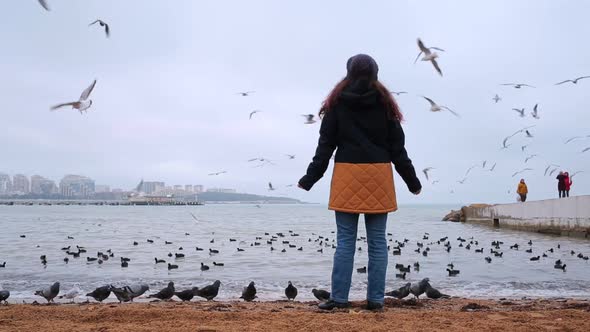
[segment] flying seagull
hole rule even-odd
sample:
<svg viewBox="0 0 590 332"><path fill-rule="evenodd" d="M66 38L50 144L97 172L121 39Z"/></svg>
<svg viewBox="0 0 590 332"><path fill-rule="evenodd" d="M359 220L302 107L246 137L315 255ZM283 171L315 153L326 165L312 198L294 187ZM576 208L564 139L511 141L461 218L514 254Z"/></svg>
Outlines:
<svg viewBox="0 0 590 332"><path fill-rule="evenodd" d="M581 139L585 137L579 136L574 136L576 137L572 137L568 139L563 143L566 144L567 144L575 140Z"/></svg>
<svg viewBox="0 0 590 332"><path fill-rule="evenodd" d="M83 91L78 101L74 102L64 103L56 105L50 108L53 111L66 106L70 106L74 109L77 109L81 114L90 108L92 104L92 100L86 101L89 97L95 86L97 81L95 79L92 84Z"/></svg>
<svg viewBox="0 0 590 332"><path fill-rule="evenodd" d="M506 137L503 141L502 145L502 149L506 149L512 144L507 144L508 140L513 136L510 136Z"/></svg>
<svg viewBox="0 0 590 332"><path fill-rule="evenodd" d="M490 171L494 171L497 163L493 163L495 164L488 170Z"/></svg>
<svg viewBox="0 0 590 332"><path fill-rule="evenodd" d="M430 111L433 112L439 112L445 110L449 111L451 113L457 117L460 117L459 114L458 114L449 108L445 106L436 104L433 100L427 97L423 96L421 96L429 102L431 106Z"/></svg>
<svg viewBox="0 0 590 332"><path fill-rule="evenodd" d="M531 138L535 137L528 131L530 130L525 130L526 136L526 137Z"/></svg>
<svg viewBox="0 0 590 332"><path fill-rule="evenodd" d="M239 92L237 93L238 95L246 97L253 93L255 93L255 91L247 91L243 92Z"/></svg>
<svg viewBox="0 0 590 332"><path fill-rule="evenodd" d="M526 163L530 160L536 157L538 155L534 154L533 155L526 157L525 162Z"/></svg>
<svg viewBox="0 0 590 332"><path fill-rule="evenodd" d="M45 10L50 11L50 8L46 0L38 0L39 3Z"/></svg>
<svg viewBox="0 0 590 332"><path fill-rule="evenodd" d="M272 191L276 190L275 189L270 181L268 184L268 190Z"/></svg>
<svg viewBox="0 0 590 332"><path fill-rule="evenodd" d="M457 181L458 183L463 184L464 184L467 179L468 178L464 178L461 180Z"/></svg>
<svg viewBox="0 0 590 332"><path fill-rule="evenodd" d="M589 147L585 148L585 149L580 152L582 153L586 153L584 152L590 151L590 147Z"/></svg>
<svg viewBox="0 0 590 332"><path fill-rule="evenodd" d="M110 29L108 24L103 21L99 19L98 19L88 25L91 26L97 23L102 27L104 27L105 33L107 38L111 37L110 36Z"/></svg>
<svg viewBox="0 0 590 332"><path fill-rule="evenodd" d="M578 81L582 79L589 78L590 78L590 76L581 76L583 77L579 77L572 80L569 79L555 84L556 85L560 85L565 83L570 82L574 84L577 84Z"/></svg>
<svg viewBox="0 0 590 332"><path fill-rule="evenodd" d="M216 176L218 175L227 173L227 171L219 171L221 172L210 173L207 175L212 176Z"/></svg>
<svg viewBox="0 0 590 332"><path fill-rule="evenodd" d="M262 112L259 110L256 110L252 111L249 115L249 120L251 120L253 115L259 112Z"/></svg>
<svg viewBox="0 0 590 332"><path fill-rule="evenodd" d="M551 167L560 167L559 165L551 164L549 164L545 170L544 172L544 176L546 176L549 171Z"/></svg>
<svg viewBox="0 0 590 332"><path fill-rule="evenodd" d="M500 85L508 86L512 86L517 89L519 89L523 87L529 87L534 88L536 87L527 84L519 83L505 83Z"/></svg>
<svg viewBox="0 0 590 332"><path fill-rule="evenodd" d="M516 108L511 109L519 113L520 117L525 117L525 108L520 109Z"/></svg>
<svg viewBox="0 0 590 332"><path fill-rule="evenodd" d="M528 146L528 144L526 145L521 146L521 150L523 153Z"/></svg>
<svg viewBox="0 0 590 332"><path fill-rule="evenodd" d="M443 75L441 70L436 60L437 57L438 59L438 54L435 52L431 52L431 49L435 49L441 51L445 51L441 49L433 47L429 48L425 47L425 46L422 41L418 38L417 40L418 46L421 52L418 54L415 63L422 53L424 54L424 55L421 60L424 61L430 61L436 70L441 76Z"/></svg>
<svg viewBox="0 0 590 332"><path fill-rule="evenodd" d="M316 122L314 114L303 114L302 116L306 118L305 124L312 124Z"/></svg>
<svg viewBox="0 0 590 332"><path fill-rule="evenodd" d="M514 177L519 174L523 173L527 171L531 171L534 170L530 168L526 168L522 170L514 173L512 176L513 177Z"/></svg>
<svg viewBox="0 0 590 332"><path fill-rule="evenodd" d="M491 99L495 101L495 103L497 103L503 99L497 94Z"/></svg>
<svg viewBox="0 0 590 332"><path fill-rule="evenodd" d="M395 92L397 91L390 91L390 93L395 95L398 96L402 94L407 94L407 92L403 91Z"/></svg>
<svg viewBox="0 0 590 332"><path fill-rule="evenodd" d="M573 179L574 176L581 173L584 173L584 171L578 171L576 172L571 175L570 174L570 179ZM589 149L590 151L590 148Z"/></svg>
<svg viewBox="0 0 590 332"><path fill-rule="evenodd" d="M296 156L294 155L286 154L286 156L290 159L295 159Z"/></svg>
<svg viewBox="0 0 590 332"><path fill-rule="evenodd" d="M482 164L482 168L484 168L484 170L487 164L487 160L484 160Z"/></svg>
<svg viewBox="0 0 590 332"><path fill-rule="evenodd" d="M421 171L423 172L425 176L427 181L429 181L429 176L428 172L434 169L433 167L428 167L426 168L425 168Z"/></svg>
<svg viewBox="0 0 590 332"><path fill-rule="evenodd" d="M471 171L473 169L478 166L476 165L474 165L470 167L466 172L465 176L467 176Z"/></svg>
<svg viewBox="0 0 590 332"><path fill-rule="evenodd" d="M533 112L531 113L532 117L536 119L540 119L540 118L538 114L538 104L535 104L534 109L533 107Z"/></svg>

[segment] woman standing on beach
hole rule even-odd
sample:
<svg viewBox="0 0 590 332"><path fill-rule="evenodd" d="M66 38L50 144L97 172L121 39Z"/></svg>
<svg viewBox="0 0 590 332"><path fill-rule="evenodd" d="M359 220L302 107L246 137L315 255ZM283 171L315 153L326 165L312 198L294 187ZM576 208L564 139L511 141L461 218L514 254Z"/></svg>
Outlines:
<svg viewBox="0 0 590 332"><path fill-rule="evenodd" d="M526 202L528 192L528 188L526 184L524 179L521 179L517 189L517 192L520 196L520 201L522 202Z"/></svg>
<svg viewBox="0 0 590 332"><path fill-rule="evenodd" d="M409 191L417 195L421 192L421 184L405 149L405 137L400 123L403 118L399 108L388 89L378 81L378 64L369 55L359 54L348 59L346 77L335 86L324 102L319 113L322 118L319 140L315 155L304 176L299 180L299 187L308 191L324 175L335 148L336 154L328 209L334 210L337 228L337 243L332 272L332 289L330 301L320 305L320 309L328 310L347 307L353 269L359 214L364 214L369 254L367 300L368 310L380 310L383 306L388 254L386 236L386 224L388 213L397 210L396 198L391 162L408 187Z"/></svg>
<svg viewBox="0 0 590 332"><path fill-rule="evenodd" d="M560 171L559 175L555 178L558 180L558 186L559 198L565 198L566 192L566 184L565 180L566 178L564 172Z"/></svg>

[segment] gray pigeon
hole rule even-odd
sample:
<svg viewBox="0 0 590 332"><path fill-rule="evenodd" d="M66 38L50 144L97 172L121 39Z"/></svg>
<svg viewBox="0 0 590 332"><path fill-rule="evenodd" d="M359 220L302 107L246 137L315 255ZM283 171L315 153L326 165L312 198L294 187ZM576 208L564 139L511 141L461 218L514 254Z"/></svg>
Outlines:
<svg viewBox="0 0 590 332"><path fill-rule="evenodd" d="M5 303L7 304L7 300L10 296L10 292L6 290L1 290L0 293L0 303L4 302Z"/></svg>
<svg viewBox="0 0 590 332"><path fill-rule="evenodd" d="M34 294L35 295L41 296L45 298L48 302L53 302L53 300L59 293L60 288L60 284L59 282L55 282L54 284L41 290L36 291Z"/></svg>
<svg viewBox="0 0 590 332"><path fill-rule="evenodd" d="M118 288L111 286L111 290L115 295L120 302L133 302L133 299L142 295L148 290L149 290L149 286L146 284L134 284L134 285Z"/></svg>
<svg viewBox="0 0 590 332"><path fill-rule="evenodd" d="M93 292L86 294L86 296L89 296L95 299L96 301L101 302L110 296L112 286L108 285L96 288Z"/></svg>
<svg viewBox="0 0 590 332"><path fill-rule="evenodd" d="M436 289L434 288L433 288L428 282L427 287L425 292L427 297L432 299L449 298L450 298L450 296L442 293Z"/></svg>
<svg viewBox="0 0 590 332"><path fill-rule="evenodd" d="M195 295L206 299L209 301L213 300L218 294L221 283L218 279L211 285L209 285L199 289L196 291Z"/></svg>
<svg viewBox="0 0 590 332"><path fill-rule="evenodd" d="M315 297L320 301L325 302L329 300L330 300L331 293L325 290L312 289L312 292Z"/></svg>
<svg viewBox="0 0 590 332"><path fill-rule="evenodd" d="M419 299L419 296L423 294L426 290L427 287L429 283L429 278L423 278L419 283L411 285L410 290L410 291L415 297Z"/></svg>
<svg viewBox="0 0 590 332"><path fill-rule="evenodd" d="M394 290L390 292L385 293L386 296L389 296L394 297L398 299L402 299L406 297L410 294L411 283L406 283L404 286L396 290Z"/></svg>
<svg viewBox="0 0 590 332"><path fill-rule="evenodd" d="M193 298L195 294L199 290L198 287L194 287L190 289L189 289L179 292L175 292L175 295L184 302L190 302Z"/></svg>
<svg viewBox="0 0 590 332"><path fill-rule="evenodd" d="M169 282L168 286L157 293L151 295L147 297L150 298L156 298L162 300L167 300L171 299L174 295L175 291L174 284L174 282Z"/></svg>
<svg viewBox="0 0 590 332"><path fill-rule="evenodd" d="M246 287L243 288L242 295L240 298L243 299L248 302L253 301L256 297L257 299L256 292L255 284L254 282L250 282L250 284Z"/></svg>
<svg viewBox="0 0 590 332"><path fill-rule="evenodd" d="M290 281L289 280L288 285L285 290L285 294L288 300L294 300L296 297L298 293L298 291L296 287L292 285L292 282Z"/></svg>

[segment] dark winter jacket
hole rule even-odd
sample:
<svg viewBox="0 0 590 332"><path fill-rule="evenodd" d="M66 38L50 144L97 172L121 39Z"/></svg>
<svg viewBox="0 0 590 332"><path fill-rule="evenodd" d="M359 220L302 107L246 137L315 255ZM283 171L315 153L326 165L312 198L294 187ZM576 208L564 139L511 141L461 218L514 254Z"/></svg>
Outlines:
<svg viewBox="0 0 590 332"><path fill-rule="evenodd" d="M391 161L411 192L416 192L421 189L421 184L405 148L405 136L400 122L394 119L381 101L377 89L361 84L352 84L343 91L336 105L326 113L322 121L319 140L315 155L304 176L300 179L299 184L303 189L308 190L323 176L329 164L330 159L335 149L335 168L332 181L330 203L330 208L338 211L357 212L388 212L397 209L391 171ZM380 204L372 204L368 201L375 199L375 195ZM354 195L363 188L367 190L361 195Z"/></svg>

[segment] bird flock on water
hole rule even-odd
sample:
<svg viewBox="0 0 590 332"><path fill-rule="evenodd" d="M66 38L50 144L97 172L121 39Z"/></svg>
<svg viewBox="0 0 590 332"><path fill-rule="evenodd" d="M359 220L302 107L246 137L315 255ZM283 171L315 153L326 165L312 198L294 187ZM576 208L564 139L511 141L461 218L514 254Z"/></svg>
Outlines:
<svg viewBox="0 0 590 332"><path fill-rule="evenodd" d="M335 231L323 235L314 233L304 234L293 230L273 233L265 232L250 238L235 236L227 238L211 234L211 240L195 243L191 240L189 231L178 235L194 243L191 247L174 245L174 241L157 238L132 241L126 249L129 257L118 255L111 249L101 250L70 244L54 250L63 253L61 257L47 253L40 256L40 264L45 268L50 264L61 264L64 269L76 269L82 266L101 266L109 264L119 264L122 270L134 269L134 263L144 257L149 246L161 251L160 257L154 257L153 264L156 269L167 269L171 275L179 269L198 270L188 260L197 260L201 276L215 275L217 269L224 269L227 265L218 259L229 253L239 256L249 251L259 256L268 254L293 256L303 252L312 252L317 255L332 253L336 248ZM392 233L387 233L389 254L396 272L390 276L403 284L385 295L402 299L412 294L417 300L424 293L428 298L437 299L450 297L432 286L428 276L413 284L405 281L413 274L420 275L425 267L440 269L450 278L461 278L461 269L453 260L453 251L461 250L488 264L501 264L507 255L550 269L555 269L566 273L569 266L590 260L588 255L557 243L550 247L536 244L531 240L525 243L506 244L498 239L485 244L472 237L457 237L454 241L447 236L434 239L427 232L416 240L394 238ZM163 289L153 294L146 294L151 288L147 283L117 284L101 285L87 294L77 284L60 295L60 281L39 290L33 293L51 302L56 298L74 301L83 296L102 302L112 294L121 302L131 302L138 297L160 300L169 300L175 296L182 301L190 301L196 297L210 301L217 297L222 283L218 279L209 285L178 290L172 281ZM235 299L252 301L258 298L255 280L250 282ZM294 300L299 293L296 283L289 281L284 293L288 300ZM328 300L330 295L328 291L317 288L308 289L320 301ZM366 250L367 240L366 236L358 236L357 241L359 254ZM0 290L0 302L6 302L10 295L10 290ZM16 267L19 263L8 264L4 261L0 266L2 270ZM356 267L357 274L367 274L367 266ZM24 234L19 236L22 241L33 240ZM67 243L76 241L73 236L67 236ZM436 261L426 259L426 257L436 257Z"/></svg>

